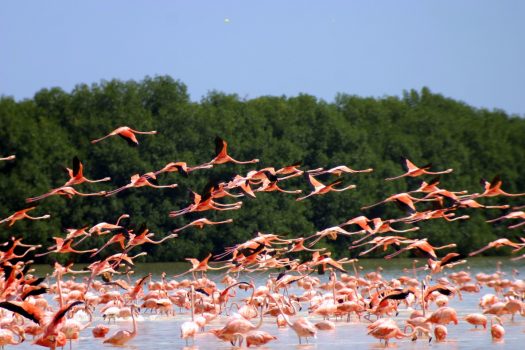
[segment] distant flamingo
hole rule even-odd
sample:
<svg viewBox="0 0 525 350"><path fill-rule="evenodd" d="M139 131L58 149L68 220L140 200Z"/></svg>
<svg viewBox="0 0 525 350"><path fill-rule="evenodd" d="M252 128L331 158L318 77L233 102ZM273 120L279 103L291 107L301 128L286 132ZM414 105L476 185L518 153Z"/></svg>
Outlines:
<svg viewBox="0 0 525 350"><path fill-rule="evenodd" d="M139 144L135 134L157 134L157 131L140 131L134 130L127 126L123 126L116 129L109 134L101 138L97 139L91 141L92 145L109 137L117 135L121 137L127 141L129 145L135 146Z"/></svg>
<svg viewBox="0 0 525 350"><path fill-rule="evenodd" d="M21 220L25 218L32 220L38 220L47 219L51 216L47 214L39 217L33 217L27 214L27 212L28 212L36 208L37 207L30 207L16 212L10 216L2 220L0 220L0 224L9 221L9 222L8 226L13 226L13 225L16 221Z"/></svg>
<svg viewBox="0 0 525 350"><path fill-rule="evenodd" d="M449 169L442 171L436 172L432 172L428 171L432 165L433 164L428 164L422 167L418 167L414 165L411 161L405 158L403 158L405 164L404 164L407 171L403 174L395 177L388 178L385 180L389 181L398 179L404 177L408 176L411 177L416 177L424 174L431 175L435 175L449 173L453 171L453 169Z"/></svg>
<svg viewBox="0 0 525 350"><path fill-rule="evenodd" d="M325 185L320 182L311 175L308 175L308 179L311 185L315 189L311 193L305 196L297 198L296 201L300 201L305 199L313 195L320 195L325 194L331 191L335 191L340 192L351 189L356 188L356 185L350 185L341 189L335 189L334 187L342 182L341 180L337 180L327 185Z"/></svg>

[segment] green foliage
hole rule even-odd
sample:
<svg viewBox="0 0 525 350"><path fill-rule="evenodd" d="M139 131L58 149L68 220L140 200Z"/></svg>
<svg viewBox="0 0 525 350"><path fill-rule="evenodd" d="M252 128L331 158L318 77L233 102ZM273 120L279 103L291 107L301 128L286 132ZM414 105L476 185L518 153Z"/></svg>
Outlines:
<svg viewBox="0 0 525 350"><path fill-rule="evenodd" d="M26 206L25 199L60 186L68 179L62 168L71 166L72 158L76 155L83 161L85 177L94 179L111 176L111 183L83 184L76 188L83 193L108 190L127 184L131 175L157 170L169 162L184 161L193 166L211 160L214 153L214 138L218 135L229 142L229 152L238 160L261 159L256 166L224 164L213 169L196 171L186 178L174 173L159 175L160 184L179 183L179 188L158 190L149 188L131 189L110 198L65 198L51 197L39 202L34 215L51 214L51 219L44 221L19 221L11 229L4 224L0 229L0 239L23 235L27 242L48 245L53 236L64 236L65 228L78 228L104 221L113 222L123 213L130 214L132 228L145 222L158 240L172 230L200 217L207 217L212 220L234 219L234 224L182 231L179 238L158 246L146 245L141 248L148 252L147 261L173 261L192 256L205 257L210 250L215 253L252 237L255 232L276 233L291 237L306 236L324 228L337 225L358 215L387 218L405 216L390 203L364 212L359 208L383 199L392 194L416 188L420 178L385 182L384 178L402 173L400 157L405 156L420 165L432 162L435 169L455 168L454 173L442 177L442 188L480 192L479 177L490 179L500 173L507 191L524 192L525 120L499 111L479 110L427 90L405 92L403 97L365 98L341 94L331 104L306 94L288 98L267 96L248 100L215 91L211 92L198 103L191 102L185 85L168 77L145 78L142 82L112 80L89 86L80 84L69 94L57 88L40 90L33 99L17 102L9 97L0 97L0 155L16 154L16 161L0 162L0 218L5 217ZM356 184L355 190L312 197L297 203L294 195L279 193L258 193L257 198L243 198L243 208L237 211L198 213L172 219L167 213L189 205L188 190L200 192L210 178L224 178L269 166L279 168L300 161L306 170L344 164L356 169L375 168L373 173L342 176L343 185ZM458 215L472 215L468 222L431 221L420 224L421 230L411 234L412 238L426 236L436 246L456 241L460 251L467 252L501 236L515 239L518 234L505 229L504 225L489 225L483 221L501 214L499 210L486 211L464 210ZM138 135L140 147L131 147L120 138L109 138L97 144L89 142L125 125L140 130L159 130L156 136ZM347 248L352 239L340 238L336 241L321 242L339 256L349 256ZM310 189L303 176L281 183L285 189L301 189L307 193ZM105 237L95 237L78 247L82 249L104 244ZM506 203L520 204L519 199L489 198L484 204ZM328 183L335 178L324 174L319 180ZM227 198L220 201L232 203L238 199ZM106 253L116 252L116 247L110 247Z"/></svg>

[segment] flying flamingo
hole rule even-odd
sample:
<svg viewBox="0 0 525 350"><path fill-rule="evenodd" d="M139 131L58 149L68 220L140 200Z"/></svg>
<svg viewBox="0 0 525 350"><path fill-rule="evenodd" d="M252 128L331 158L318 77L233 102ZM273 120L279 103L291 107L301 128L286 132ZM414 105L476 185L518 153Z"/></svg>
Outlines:
<svg viewBox="0 0 525 350"><path fill-rule="evenodd" d="M175 233L178 232L192 226L194 226L200 229L203 229L205 225L216 225L229 223L233 222L233 219L229 219L222 221L218 221L214 222L209 220L206 218L200 218L180 228L176 229L171 232Z"/></svg>
<svg viewBox="0 0 525 350"><path fill-rule="evenodd" d="M138 174L134 174L131 178L130 183L117 189L107 192L106 196L111 196L122 191L126 189L135 187L136 188L140 187L147 186L155 188L174 188L178 186L177 184L165 185L156 185L156 176L152 171L141 176Z"/></svg>
<svg viewBox="0 0 525 350"><path fill-rule="evenodd" d="M227 142L219 137L217 136L215 140L215 156L210 162L202 164L201 166L220 164L223 164L228 162L232 162L238 164L248 164L255 163L259 162L259 159L255 159L248 161L240 161L236 160L229 155L227 151Z"/></svg>
<svg viewBox="0 0 525 350"><path fill-rule="evenodd" d="M0 158L0 161L14 160L17 157L14 155L10 155L10 156L2 158Z"/></svg>
<svg viewBox="0 0 525 350"><path fill-rule="evenodd" d="M120 225L120 221L122 220L131 217L127 214L122 214L117 220L115 224L111 224L106 222L102 222L95 225L91 227L88 231L89 234L98 236L106 234L110 232L110 231L122 229L124 228Z"/></svg>
<svg viewBox="0 0 525 350"><path fill-rule="evenodd" d="M469 256L473 256L482 253L482 252L491 248L496 248L504 246L508 246L512 247L516 249L520 249L522 247L518 244L513 242L508 239L504 238L502 238L491 242L487 244L487 245L480 249L470 253Z"/></svg>
<svg viewBox="0 0 525 350"><path fill-rule="evenodd" d="M497 218L490 220L485 221L489 223L490 223L506 219L525 219L525 212L523 211L514 211L507 214Z"/></svg>
<svg viewBox="0 0 525 350"><path fill-rule="evenodd" d="M319 169L310 170L306 171L311 175L316 176L328 173L333 174L337 176L341 176L344 173L352 174L353 173L361 173L372 172L373 170L374 169L370 168L362 170L355 170L348 167L344 165L339 165L341 166L337 166L330 169L325 170L321 168Z"/></svg>
<svg viewBox="0 0 525 350"><path fill-rule="evenodd" d="M300 190L285 190L279 187L278 183L281 179L280 180L277 176L267 171L265 172L266 178L262 180L262 185L258 188L253 191L256 192L271 192L278 191L284 193L293 194L297 194L303 192Z"/></svg>
<svg viewBox="0 0 525 350"><path fill-rule="evenodd" d="M186 162L170 162L161 169L153 173L156 175L167 172L178 172L182 174L182 175L186 177L188 176L190 172L201 169L208 169L213 167L214 166L210 164L206 164L193 167L189 167Z"/></svg>
<svg viewBox="0 0 525 350"><path fill-rule="evenodd" d="M39 254L35 254L35 257L39 257L54 253L61 253L59 254L68 253L73 253L80 254L94 252L98 250L95 248L88 250L82 251L76 250L71 247L72 242L74 241L71 239L66 239L58 237L53 237L56 243L55 245L48 248L49 251L44 253Z"/></svg>
<svg viewBox="0 0 525 350"><path fill-rule="evenodd" d="M116 129L109 134L101 138L97 139L91 141L92 145L114 135L118 135L127 141L129 145L135 146L140 144L139 143L135 135L136 134L157 134L157 131L140 131L134 130L126 126L124 126Z"/></svg>
<svg viewBox="0 0 525 350"><path fill-rule="evenodd" d="M473 194L470 198L487 197L492 197L501 195L506 196L512 197L525 196L525 193L510 194L502 190L501 189L502 182L499 176L495 176L493 180L489 182L484 179L479 180L481 184L484 188L484 192L480 194Z"/></svg>
<svg viewBox="0 0 525 350"><path fill-rule="evenodd" d="M340 189L335 189L334 187L342 182L341 180L337 180L327 185L322 184L311 175L307 175L310 183L314 188L314 190L309 194L305 196L297 198L296 201L300 201L305 199L313 195L317 195L317 194L321 195L329 192L332 191L340 192L351 189L356 188L356 186L354 185L350 185L344 188Z"/></svg>
<svg viewBox="0 0 525 350"><path fill-rule="evenodd" d="M107 191L102 191L94 193L83 193L79 192L72 187L67 186L63 186L52 190L45 194L39 196L25 199L27 203L29 203L37 201L53 195L61 195L65 196L70 199L75 195L82 196L101 196L106 195Z"/></svg>
<svg viewBox="0 0 525 350"><path fill-rule="evenodd" d="M376 203L368 206L362 207L361 210L369 209L378 205L389 202L394 202L399 205L399 206L409 210L411 212L417 212L413 202L428 201L434 201L437 199L426 199L416 198L412 196L407 193L400 193L391 196L382 201Z"/></svg>
<svg viewBox="0 0 525 350"><path fill-rule="evenodd" d="M454 207L463 208L473 208L494 209L507 209L511 206L507 205L493 205L491 206L483 205L479 203L472 199L460 199L459 201L455 203Z"/></svg>
<svg viewBox="0 0 525 350"><path fill-rule="evenodd" d="M431 172L427 170L432 166L432 164L428 164L422 167L418 167L415 165L409 160L405 158L403 158L405 165L405 167L407 171L403 174L398 176L385 179L385 180L389 181L398 179L404 177L408 176L411 177L415 177L420 176L424 174L431 175L435 175L449 173L453 171L453 169L448 169L443 171L435 172Z"/></svg>
<svg viewBox="0 0 525 350"><path fill-rule="evenodd" d="M0 220L0 224L9 221L9 222L8 226L12 226L16 221L26 218L32 220L36 220L47 219L51 216L47 214L39 217L33 217L27 214L27 212L32 210L36 208L37 207L31 207L16 212L10 216L2 220Z"/></svg>
<svg viewBox="0 0 525 350"><path fill-rule="evenodd" d="M137 326L135 316L135 312L136 306L132 303L130 307L131 309L131 316L133 324L133 328L132 331L120 330L104 341L103 343L107 343L115 345L124 345L132 339L137 335Z"/></svg>
<svg viewBox="0 0 525 350"><path fill-rule="evenodd" d="M434 247L428 243L426 238L424 238L411 243L397 251L389 255L385 256L385 259L390 259L400 254L405 251L413 249L417 249L418 251L422 253L426 256L432 259L437 259L436 255L435 250L457 247L455 243L450 244L439 247Z"/></svg>
<svg viewBox="0 0 525 350"><path fill-rule="evenodd" d="M354 249L367 244L374 244L374 246L368 250L364 251L359 254L361 256L365 255L378 248L382 246L385 252L388 246L394 244L398 246L402 243L413 243L415 240L410 240L405 237L399 236L378 236L367 242L362 243L350 246L349 249Z"/></svg>
<svg viewBox="0 0 525 350"><path fill-rule="evenodd" d="M308 246L311 247L313 246L320 240L324 237L327 237L332 240L336 240L338 234L342 235L349 236L356 234L357 233L349 232L347 231L338 226L334 226L336 227L330 227L325 229L321 231L319 231L312 235L304 238L307 240L316 237L312 242L310 242Z"/></svg>
<svg viewBox="0 0 525 350"><path fill-rule="evenodd" d="M96 180L91 180L84 177L83 172L83 165L76 155L73 159L73 169L65 168L70 178L63 186L71 186L79 184L86 182L91 183L110 181L111 179L110 177L106 177L102 179Z"/></svg>

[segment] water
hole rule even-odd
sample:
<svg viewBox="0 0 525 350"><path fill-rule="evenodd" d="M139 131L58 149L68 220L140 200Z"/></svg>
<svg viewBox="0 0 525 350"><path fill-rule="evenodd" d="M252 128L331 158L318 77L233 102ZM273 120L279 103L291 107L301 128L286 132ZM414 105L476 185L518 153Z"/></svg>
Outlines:
<svg viewBox="0 0 525 350"><path fill-rule="evenodd" d="M490 347L497 349L521 349L525 340L525 318L517 315L513 323L508 315L503 317L506 334L503 343L493 343L489 330L476 329L461 319L465 314L482 311L478 305L480 296L495 291L484 286L478 294L464 293L464 300L459 302L456 296L449 304L457 310L460 321L458 325L449 324L447 341L443 343L430 342L426 339L419 339L414 343L410 339L392 340L388 348L405 349L482 349ZM345 320L336 322L336 331L319 331L316 339L311 339L309 344L299 345L294 331L288 328L277 329L274 318L267 318L261 328L279 338L262 348L273 349L353 349L383 349L384 345L371 336L367 335L367 322L360 323L353 319L349 323ZM141 313L138 320L138 335L123 348L137 349L233 349L230 344L219 340L210 333L201 333L196 336L195 346L186 347L184 342L180 337L180 324L190 319L189 311L180 312L176 307L176 316L168 317ZM523 261L512 262L505 258L476 258L469 260L468 265L460 265L451 270L446 270L445 274L455 271L468 270L472 276L479 272L495 273L497 260L504 261L500 269L506 274L505 278L512 279L512 270L517 269L522 277L525 272ZM380 265L385 269L381 272L385 280L401 275L412 276L412 272L403 270L412 268L412 260L406 259L388 260L360 260L359 265L363 267L362 273L373 271ZM189 268L189 264L181 263L137 264L134 275L138 278L151 271L153 279L158 281L161 272L166 271L168 278ZM91 331L94 326L104 322L97 312L92 326L82 332L80 340L73 342L73 348L89 350L114 347L103 343L101 339L93 339ZM117 324L110 324L110 335L120 329L132 330L131 320L117 320ZM223 327L225 316L220 316L206 326L206 330ZM400 306L400 313L395 319L402 329L408 313L404 306ZM268 273L257 273L249 275L259 286L266 278ZM219 288L224 287L218 282L223 275L209 273L209 277L217 282ZM17 349L29 349L34 347L29 339ZM249 293L238 290L237 298L247 297ZM50 272L48 267L38 267L38 273ZM322 318L309 316L310 320L315 323ZM302 294L300 289L291 289L291 293ZM308 316L305 306L299 315ZM238 280L248 280L247 276L241 276ZM322 281L326 281L328 276L321 276ZM419 272L418 277L422 277L424 272Z"/></svg>

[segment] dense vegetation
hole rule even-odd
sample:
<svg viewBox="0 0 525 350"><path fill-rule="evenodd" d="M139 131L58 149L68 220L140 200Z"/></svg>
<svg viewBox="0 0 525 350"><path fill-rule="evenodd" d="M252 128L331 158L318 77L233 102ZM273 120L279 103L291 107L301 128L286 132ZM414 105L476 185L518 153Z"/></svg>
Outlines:
<svg viewBox="0 0 525 350"><path fill-rule="evenodd" d="M190 101L185 85L168 77L155 77L140 82L115 80L92 85L79 85L69 94L58 88L40 90L32 99L17 102L8 96L0 99L0 156L16 154L16 161L0 162L0 218L5 217L26 206L25 198L41 194L61 185L68 179L62 168L70 166L75 154L83 161L85 175L90 178L113 177L110 183L80 185L78 189L87 192L112 189L127 183L132 174L158 170L170 161L185 161L190 165L201 164L214 158L214 136L219 135L228 141L231 154L238 159L260 158L257 168L269 166L280 167L300 161L306 169L344 164L356 169L373 168L375 172L344 177L344 184L355 183L358 189L313 197L298 203L293 195L278 193L259 193L256 199L245 198L242 210L225 212L209 212L170 219L167 214L188 204L188 187L199 192L210 178L227 178L235 173L243 174L256 167L226 164L207 170L198 171L185 178L176 173L164 174L159 177L160 184L179 183L179 188L158 190L149 188L131 189L109 198L99 197L74 198L52 197L40 201L34 215L51 214L52 219L41 221L19 221L11 229L5 224L0 227L0 237L3 241L10 235L24 235L27 242L46 244L54 236L64 236L65 228L77 228L103 221L112 222L123 212L131 215L131 226L145 224L160 237L194 219L205 216L217 220L233 217L234 224L182 231L179 238L159 246L145 245L149 261L170 261L192 256L201 257L247 239L257 231L294 236L307 235L362 214L372 217L392 218L405 215L391 203L363 212L358 208L385 198L389 195L417 187L422 179L413 179L384 182L385 178L403 173L399 157L404 156L421 165L432 162L435 169L454 168L454 173L442 176L441 188L481 192L480 177L490 179L500 173L508 192L525 192L525 120L501 111L480 110L423 89L404 93L403 97L366 98L340 94L332 104L305 94L293 97L268 96L244 100L236 95L211 92L198 103ZM460 251L469 251L501 236L516 239L521 231L509 231L504 224L490 225L483 220L501 215L501 210L464 210L472 219L452 223L436 220L420 223L421 230L413 235L428 237L433 244L456 242ZM131 147L118 137L93 145L89 141L107 134L122 124L140 130L158 130L158 136L139 135L140 147ZM320 241L340 256L348 256L348 239L340 238L336 241ZM485 204L504 203L522 205L525 199L497 197L480 200ZM283 188L308 190L307 181L301 177L283 183ZM82 247L99 245L107 238L98 236ZM509 250L489 250L494 255ZM321 181L330 181L330 177L322 176Z"/></svg>

